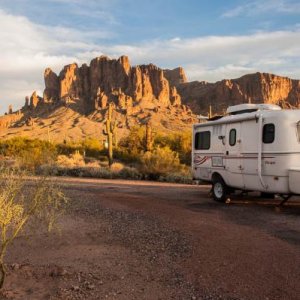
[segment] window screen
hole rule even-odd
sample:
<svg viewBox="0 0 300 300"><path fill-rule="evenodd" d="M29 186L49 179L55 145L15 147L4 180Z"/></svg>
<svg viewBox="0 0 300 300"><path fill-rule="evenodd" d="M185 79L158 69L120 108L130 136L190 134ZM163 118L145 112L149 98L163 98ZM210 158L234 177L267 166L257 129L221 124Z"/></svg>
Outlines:
<svg viewBox="0 0 300 300"><path fill-rule="evenodd" d="M195 149L198 150L206 150L210 149L210 145L211 135L210 131L206 131L202 132L197 132L195 136Z"/></svg>
<svg viewBox="0 0 300 300"><path fill-rule="evenodd" d="M265 124L263 128L263 143L273 143L275 138L275 125L273 124Z"/></svg>
<svg viewBox="0 0 300 300"><path fill-rule="evenodd" d="M230 146L234 146L236 143L236 129L231 129L229 133L229 142Z"/></svg>

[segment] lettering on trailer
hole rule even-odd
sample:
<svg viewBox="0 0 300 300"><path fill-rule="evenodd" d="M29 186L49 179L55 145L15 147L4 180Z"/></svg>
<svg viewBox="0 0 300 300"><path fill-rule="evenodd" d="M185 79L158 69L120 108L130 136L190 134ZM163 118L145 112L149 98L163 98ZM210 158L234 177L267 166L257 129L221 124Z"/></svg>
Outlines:
<svg viewBox="0 0 300 300"><path fill-rule="evenodd" d="M265 161L265 165L274 165L277 163L274 161Z"/></svg>

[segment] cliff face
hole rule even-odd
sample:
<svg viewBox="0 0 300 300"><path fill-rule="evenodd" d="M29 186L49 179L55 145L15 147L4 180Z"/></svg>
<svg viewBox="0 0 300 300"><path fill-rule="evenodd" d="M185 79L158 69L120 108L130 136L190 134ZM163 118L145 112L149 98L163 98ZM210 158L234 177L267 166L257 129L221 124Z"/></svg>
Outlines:
<svg viewBox="0 0 300 300"><path fill-rule="evenodd" d="M123 56L118 59L110 59L104 55L92 60L89 66L85 64L80 67L76 63L65 66L58 76L49 67L44 72L45 86L43 100L34 95L30 102L30 109L38 107L40 103L66 104L71 102L77 104L81 113L88 113L106 108L109 102L114 102L118 108L125 110L129 114L136 111L140 108L149 108L175 106L180 108L183 104L189 106L194 113L207 113L210 104L215 113L222 113L228 106L243 103L269 103L292 107L300 107L300 81L265 73L258 73L246 75L238 79L224 80L215 83L199 82L188 82L184 70L180 67L173 70L163 70L152 64L132 67L127 56Z"/></svg>
<svg viewBox="0 0 300 300"><path fill-rule="evenodd" d="M180 84L188 82L187 81L187 77L186 77L184 69L181 67L179 67L172 70L170 70L168 69L164 70L164 74L165 76L168 80L172 86L176 86Z"/></svg>
<svg viewBox="0 0 300 300"><path fill-rule="evenodd" d="M207 114L210 104L214 113L221 113L226 110L228 106L243 103L267 103L278 104L284 107L300 107L300 81L265 73L258 73L246 75L238 79L224 80L214 83L196 81L188 83L184 70L180 67L173 70L164 70L152 64L146 65L131 66L127 56L123 56L118 59L110 59L104 55L92 60L89 65L85 64L79 66L75 63L65 66L58 75L48 68L44 72L45 89L42 97L38 96L35 91L30 97L26 97L24 107L18 112L13 112L11 106L7 115L0 118L0 128L21 128L28 126L34 127L39 136L45 134L47 117L54 116L51 124L55 127L51 129L60 139L62 130L66 123L65 114L69 114L70 122L66 135L72 136L70 132L74 131L74 136L80 132L79 127L90 136L96 133L106 117L108 103L114 103L116 117L120 122L120 127L124 132L134 126L151 122L159 130L166 131L180 131L192 128L191 124L197 121L195 114ZM84 125L78 125L80 119L84 119Z"/></svg>
<svg viewBox="0 0 300 300"><path fill-rule="evenodd" d="M265 73L256 73L254 74L249 74L237 79L227 80L223 80L213 84L205 82L194 82L181 84L177 85L178 91L182 98L182 102L190 106L195 113L204 113L208 111L209 105L212 105L214 111L220 113L225 110L228 106L243 103L265 103L278 104L285 107L300 107L300 81Z"/></svg>
<svg viewBox="0 0 300 300"><path fill-rule="evenodd" d="M180 96L177 91L175 85L186 81L183 69L179 68L165 71L152 64L146 65L131 66L127 56L123 56L118 59L110 59L104 55L92 60L89 65L85 64L79 66L75 63L65 66L58 75L49 68L45 69L44 76L45 86L43 97L39 97L35 91L31 97L26 97L25 104L18 115L10 107L8 116L0 117L0 127L9 129L1 133L3 137L20 134L31 128L31 136L42 138L51 134L57 141L65 138L80 139L93 136L101 139L103 124L106 119L108 104L113 102L114 110L114 116L118 122L118 131L121 136L128 134L128 129L137 125L142 125L150 122L153 128L164 131L174 132L190 129L192 123L196 122L196 117L187 106L182 105Z"/></svg>
<svg viewBox="0 0 300 300"><path fill-rule="evenodd" d="M173 83L171 86L163 70L151 64L131 67L128 57L123 56L118 59L110 59L105 56L101 56L92 60L89 66L83 64L80 68L76 63L65 66L58 76L51 70L47 68L44 74L45 82L44 98L47 102L60 103L60 102L81 101L84 108L88 111L106 108L108 102L113 101L116 105L125 109L131 106L137 106L143 99L143 103L148 102L148 106L152 104L166 106L175 104L180 106L181 100ZM176 80L176 71L169 71L168 69L167 74L172 74L172 82Z"/></svg>

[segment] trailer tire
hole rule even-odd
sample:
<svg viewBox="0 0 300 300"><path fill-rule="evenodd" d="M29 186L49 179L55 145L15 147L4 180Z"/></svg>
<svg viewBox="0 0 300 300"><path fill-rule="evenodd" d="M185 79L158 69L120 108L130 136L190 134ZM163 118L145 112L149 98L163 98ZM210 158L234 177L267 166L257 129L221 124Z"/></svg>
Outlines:
<svg viewBox="0 0 300 300"><path fill-rule="evenodd" d="M220 202L225 202L228 194L228 188L221 176L217 176L213 179L212 188L212 192L214 200Z"/></svg>

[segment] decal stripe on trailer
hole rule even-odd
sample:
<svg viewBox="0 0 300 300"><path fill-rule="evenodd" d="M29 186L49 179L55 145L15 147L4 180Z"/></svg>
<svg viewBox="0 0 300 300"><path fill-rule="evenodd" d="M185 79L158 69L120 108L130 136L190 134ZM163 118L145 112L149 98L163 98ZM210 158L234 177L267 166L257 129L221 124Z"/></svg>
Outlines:
<svg viewBox="0 0 300 300"><path fill-rule="evenodd" d="M194 164L197 165L201 165L207 161L213 158L215 156L202 156L204 157L199 156L195 156L194 160ZM217 156L220 157L223 159L256 159L259 157L257 156ZM276 157L268 156L264 156L266 157L262 157L262 159L273 159Z"/></svg>

